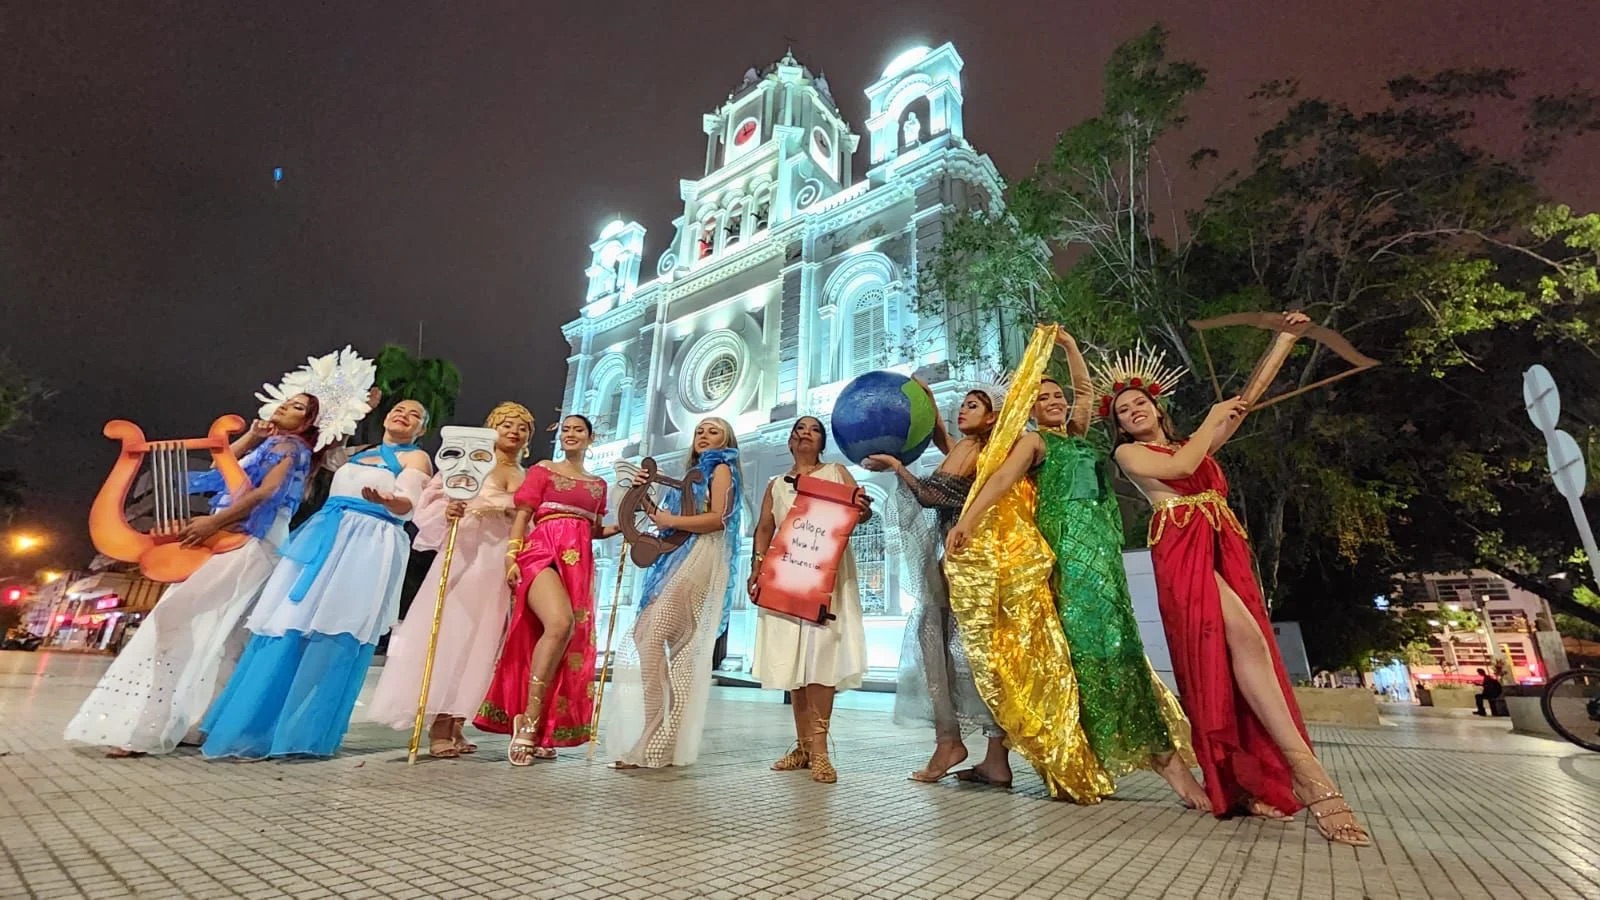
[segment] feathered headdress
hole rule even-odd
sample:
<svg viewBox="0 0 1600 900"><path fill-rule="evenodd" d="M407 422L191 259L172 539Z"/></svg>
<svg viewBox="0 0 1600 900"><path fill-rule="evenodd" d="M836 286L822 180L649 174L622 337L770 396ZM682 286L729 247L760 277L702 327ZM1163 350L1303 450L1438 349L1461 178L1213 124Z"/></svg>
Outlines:
<svg viewBox="0 0 1600 900"><path fill-rule="evenodd" d="M1117 394L1129 388L1140 388L1156 399L1169 394L1187 371L1184 367L1169 366L1165 360L1165 353L1140 344L1132 350L1101 360L1099 364L1092 367L1092 383L1099 397L1098 416L1108 419L1112 413L1112 404Z"/></svg>
<svg viewBox="0 0 1600 900"><path fill-rule="evenodd" d="M314 425L319 432L314 451L352 435L369 410L369 394L376 380L376 366L347 345L343 350L314 358L308 357L308 362L297 370L287 373L278 386L266 384L256 398L263 403L259 415L267 420L283 402L298 394L307 394L318 398L319 413Z"/></svg>

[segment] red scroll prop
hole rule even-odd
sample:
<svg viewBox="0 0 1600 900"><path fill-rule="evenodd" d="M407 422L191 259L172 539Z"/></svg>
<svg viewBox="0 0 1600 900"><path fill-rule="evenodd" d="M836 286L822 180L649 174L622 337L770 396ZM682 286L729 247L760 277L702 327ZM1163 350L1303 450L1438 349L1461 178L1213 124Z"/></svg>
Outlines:
<svg viewBox="0 0 1600 900"><path fill-rule="evenodd" d="M754 603L765 610L821 624L837 617L829 610L839 566L848 545L849 537L861 516L859 503L865 492L861 488L810 476L789 477L796 489L796 499L773 537L761 566Z"/></svg>

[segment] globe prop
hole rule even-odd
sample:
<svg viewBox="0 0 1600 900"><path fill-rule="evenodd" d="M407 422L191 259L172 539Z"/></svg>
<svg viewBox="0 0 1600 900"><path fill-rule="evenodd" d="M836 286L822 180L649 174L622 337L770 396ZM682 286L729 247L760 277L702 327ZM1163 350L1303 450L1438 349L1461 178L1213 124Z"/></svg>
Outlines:
<svg viewBox="0 0 1600 900"><path fill-rule="evenodd" d="M846 457L858 465L871 454L887 454L908 465L921 456L931 441L939 413L927 391L908 376L886 371L864 373L847 384L835 402L831 418L831 428L835 443Z"/></svg>

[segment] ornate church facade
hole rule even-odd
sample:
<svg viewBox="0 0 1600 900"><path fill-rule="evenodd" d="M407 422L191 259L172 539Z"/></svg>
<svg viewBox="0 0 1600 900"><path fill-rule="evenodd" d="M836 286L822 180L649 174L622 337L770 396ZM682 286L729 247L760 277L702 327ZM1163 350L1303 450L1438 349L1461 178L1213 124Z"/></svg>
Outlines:
<svg viewBox="0 0 1600 900"><path fill-rule="evenodd" d="M992 162L965 141L963 123L962 60L949 43L900 53L868 89L866 172L853 171L861 138L842 117L826 82L788 55L762 73L752 68L724 104L704 117L705 172L678 185L683 207L669 244L656 252L653 276L641 280L647 233L637 222L612 222L594 240L582 313L562 330L570 345L564 409L590 415L598 432L590 466L605 475L617 459L654 456L667 472L681 472L696 421L711 415L729 420L738 434L745 478L745 543L738 584L748 575L749 537L767 480L788 469L787 439L796 416L811 414L828 422L835 396L855 376L878 368L920 373L932 383L941 408L948 414L972 381L946 364L953 335L943 319L920 321L913 301L919 267L939 245L947 213L999 204L1002 182ZM905 614L918 598L905 595L891 476L851 470L874 498L877 515L853 536L873 669L895 666ZM729 627L727 668L749 667L755 612L741 593ZM601 610L608 609L618 553L601 551ZM631 622L635 572L624 577L622 628Z"/></svg>

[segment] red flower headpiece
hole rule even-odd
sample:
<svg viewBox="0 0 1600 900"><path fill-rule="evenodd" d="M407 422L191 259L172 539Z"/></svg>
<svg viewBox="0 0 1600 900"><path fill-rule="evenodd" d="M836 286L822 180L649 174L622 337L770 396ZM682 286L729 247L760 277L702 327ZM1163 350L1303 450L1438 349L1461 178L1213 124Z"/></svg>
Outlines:
<svg viewBox="0 0 1600 900"><path fill-rule="evenodd" d="M1165 362L1164 352L1150 349L1141 344L1131 351L1103 360L1093 368L1093 384L1100 397L1098 415L1108 419L1112 413L1112 405L1116 396L1128 388L1142 389L1152 397L1162 397L1186 372L1185 368L1168 366Z"/></svg>

